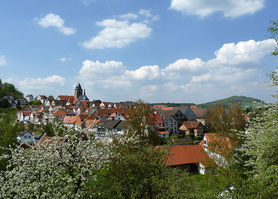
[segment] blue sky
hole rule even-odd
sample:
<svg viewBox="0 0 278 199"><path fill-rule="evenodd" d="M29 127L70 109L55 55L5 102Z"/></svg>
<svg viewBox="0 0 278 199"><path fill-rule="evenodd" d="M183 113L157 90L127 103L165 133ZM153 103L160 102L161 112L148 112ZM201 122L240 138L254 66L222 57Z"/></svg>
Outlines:
<svg viewBox="0 0 278 199"><path fill-rule="evenodd" d="M72 90L76 82L80 82L90 99L100 99L108 101L136 100L140 98L148 102L189 102L200 103L236 95L244 95L270 101L275 101L270 95L274 93L274 89L269 89L263 82L267 80L266 74L275 68L278 64L278 58L270 55L271 50L275 49L276 43L270 39L267 30L271 20L278 20L278 0L272 0L137 0L50 0L46 1L38 0L10 0L2 2L0 9L0 77L3 81L14 83L24 94L67 95L73 95Z"/></svg>

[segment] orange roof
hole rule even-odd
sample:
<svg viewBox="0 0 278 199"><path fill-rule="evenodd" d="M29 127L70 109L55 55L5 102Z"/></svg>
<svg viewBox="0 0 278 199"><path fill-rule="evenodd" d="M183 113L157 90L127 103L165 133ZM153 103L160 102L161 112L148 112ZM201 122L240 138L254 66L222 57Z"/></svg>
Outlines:
<svg viewBox="0 0 278 199"><path fill-rule="evenodd" d="M161 117L158 113L154 114L156 113L151 113L150 116L151 119L153 120L154 124L163 124L163 121Z"/></svg>
<svg viewBox="0 0 278 199"><path fill-rule="evenodd" d="M43 136L39 139L38 144L39 144L43 146L47 146L51 144L58 144L62 143L64 139L63 138L55 137Z"/></svg>
<svg viewBox="0 0 278 199"><path fill-rule="evenodd" d="M199 127L200 123L200 121L185 121L185 123L184 121L182 125L184 125L188 130L191 129L195 129Z"/></svg>
<svg viewBox="0 0 278 199"><path fill-rule="evenodd" d="M164 108L165 105L155 105L152 107L157 108Z"/></svg>
<svg viewBox="0 0 278 199"><path fill-rule="evenodd" d="M169 132L167 131L158 131L159 134L169 134Z"/></svg>
<svg viewBox="0 0 278 199"><path fill-rule="evenodd" d="M179 146L171 146L170 149L169 155L166 163L168 167L169 166L184 165L184 164L197 163L201 162L205 167L208 167L213 166L214 163L209 157L201 145L181 145Z"/></svg>
<svg viewBox="0 0 278 199"><path fill-rule="evenodd" d="M190 108L193 109L198 109L198 106L196 105L191 105Z"/></svg>
<svg viewBox="0 0 278 199"><path fill-rule="evenodd" d="M204 147L206 147L210 150L220 154L226 155L230 153L232 149L234 149L238 143L238 141L233 141L231 138L218 135L215 133L205 133L204 138L205 140L205 137L207 141L207 145L206 146L203 139L200 144Z"/></svg>
<svg viewBox="0 0 278 199"><path fill-rule="evenodd" d="M66 111L64 110L56 110L58 111L54 111L50 112L54 115L52 116L59 117L59 116L64 117L66 115Z"/></svg>
<svg viewBox="0 0 278 199"><path fill-rule="evenodd" d="M162 108L162 110L173 110L175 108L171 107L166 107Z"/></svg>

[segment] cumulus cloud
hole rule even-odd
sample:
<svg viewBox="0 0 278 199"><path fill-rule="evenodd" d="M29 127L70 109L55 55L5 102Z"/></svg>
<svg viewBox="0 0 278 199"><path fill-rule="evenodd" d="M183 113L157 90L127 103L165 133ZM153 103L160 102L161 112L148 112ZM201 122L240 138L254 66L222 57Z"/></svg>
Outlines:
<svg viewBox="0 0 278 199"><path fill-rule="evenodd" d="M221 64L237 64L247 62L255 62L261 59L264 55L268 54L275 48L276 44L275 40L271 39L267 39L269 40L257 41L251 40L243 42L238 42L237 44L233 43L224 44L220 49L215 52L215 54L216 58L210 61L214 64L216 63Z"/></svg>
<svg viewBox="0 0 278 199"><path fill-rule="evenodd" d="M148 79L150 80L158 78L161 76L161 71L159 67L160 66L154 65L152 66L143 66L135 70L127 70L125 73L126 76L135 80L144 80Z"/></svg>
<svg viewBox="0 0 278 199"><path fill-rule="evenodd" d="M65 35L70 35L75 33L76 31L75 29L70 27L66 27L64 24L64 20L58 15L52 14L54 13L50 13L45 16L41 18L35 18L35 20L37 23L39 25L44 28L53 27L57 28L57 30Z"/></svg>
<svg viewBox="0 0 278 199"><path fill-rule="evenodd" d="M86 41L82 42L82 46L89 49L94 49L117 48L121 48L126 46L140 39L144 39L150 36L153 29L148 25L150 21L148 18L151 17L153 21L159 17L152 15L150 11L146 10L140 10L138 14L132 13L121 15L117 17L96 22L96 25L103 28L97 35L93 37Z"/></svg>
<svg viewBox="0 0 278 199"><path fill-rule="evenodd" d="M107 61L103 62L97 61L85 60L76 79L85 82L89 85L89 91L95 95L105 97L104 93L112 97L117 97L124 96L128 98L132 97L136 99L143 97L148 100L157 101L175 101L180 100L187 101L185 97L191 97L203 95L203 97L219 94L224 95L242 94L246 95L258 87L254 86L256 81L265 81L260 77L261 69L261 62L266 54L267 56L275 47L275 41L271 39L260 41L253 41L253 40L235 43L225 44L215 51L215 57L209 60L205 61L199 58L191 59L182 58L176 61L163 68L157 65L142 66L134 69L128 69L122 62L116 61ZM169 99L169 95L175 98ZM193 99L195 101L201 99Z"/></svg>
<svg viewBox="0 0 278 199"><path fill-rule="evenodd" d="M7 64L7 60L6 60L5 56L0 56L0 66L6 65Z"/></svg>
<svg viewBox="0 0 278 199"><path fill-rule="evenodd" d="M170 8L183 13L186 14L192 15L196 15L201 17L205 17L214 13L218 12L222 12L225 17L238 17L244 15L253 14L258 11L264 7L264 1L266 0L220 0L222 1L216 0L172 0L171 3Z"/></svg>

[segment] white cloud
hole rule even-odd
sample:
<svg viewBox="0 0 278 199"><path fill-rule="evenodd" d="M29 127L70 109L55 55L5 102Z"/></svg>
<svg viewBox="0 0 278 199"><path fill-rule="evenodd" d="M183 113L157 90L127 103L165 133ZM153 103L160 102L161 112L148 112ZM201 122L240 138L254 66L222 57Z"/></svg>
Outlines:
<svg viewBox="0 0 278 199"><path fill-rule="evenodd" d="M64 62L71 61L71 58L63 57L59 59L60 62Z"/></svg>
<svg viewBox="0 0 278 199"><path fill-rule="evenodd" d="M7 64L7 60L6 60L5 56L0 56L0 66L6 65Z"/></svg>
<svg viewBox="0 0 278 199"><path fill-rule="evenodd" d="M62 94L66 94L64 92L67 80L63 77L58 75L53 75L51 76L34 78L32 77L27 77L23 79L11 78L11 77L4 80L3 82L8 82L13 84L21 91L26 94L31 94L36 95L41 94L48 95L52 95L56 94L57 95L61 94L62 90Z"/></svg>
<svg viewBox="0 0 278 199"><path fill-rule="evenodd" d="M122 19L126 20L133 19L137 19L138 17L138 15L133 13L126 13L128 14L120 15L119 18Z"/></svg>
<svg viewBox="0 0 278 199"><path fill-rule="evenodd" d="M196 58L191 60L185 59L180 59L171 64L170 64L165 68L165 72L170 71L195 71L199 70L203 67L205 63L199 58Z"/></svg>
<svg viewBox="0 0 278 199"><path fill-rule="evenodd" d="M197 102L202 99L195 96L199 96L206 100L208 96L229 96L237 94L247 95L257 89L263 95L264 92L255 86L254 82L259 81L263 82L265 80L261 74L263 70L261 66L263 58L267 55L275 48L275 44L274 40L255 41L251 40L249 41L228 44L224 44L221 48L215 51L215 57L209 60L204 61L199 58L191 59L180 59L163 68L156 65L143 66L129 70L122 62L116 61L107 61L103 62L97 61L85 60L76 79L87 84L89 88L89 93L93 93L93 96L116 98L137 99L143 96L145 100L156 101L192 101Z"/></svg>
<svg viewBox="0 0 278 199"><path fill-rule="evenodd" d="M264 7L264 0L210 0L172 0L171 3L170 8L183 13L185 14L196 15L201 17L205 17L214 13L218 12L222 12L225 17L238 17L243 15L252 14L253 14L258 11Z"/></svg>
<svg viewBox="0 0 278 199"><path fill-rule="evenodd" d="M243 42L238 42L237 44L231 43L225 44L218 50L215 53L216 58L210 61L214 64L216 63L221 64L236 64L248 62L255 62L261 59L264 55L268 54L275 48L276 44L275 40L271 39L260 41L257 42L253 40L251 40Z"/></svg>
<svg viewBox="0 0 278 199"><path fill-rule="evenodd" d="M96 25L103 28L98 34L87 41L84 41L82 44L83 47L91 49L119 48L124 47L138 40L148 38L151 34L152 28L147 25L150 23L149 17L152 17L152 21L158 20L158 16L152 16L149 10L140 10L138 14L131 13L125 14L117 17L96 22ZM133 20L138 19L137 22ZM138 16L139 13L141 17Z"/></svg>
<svg viewBox="0 0 278 199"><path fill-rule="evenodd" d="M37 17L35 20L38 24L39 25L44 28L52 27L56 27L60 32L66 35L70 35L75 33L77 31L73 28L64 26L64 20L58 15L52 14L54 13L50 13L45 16L39 19Z"/></svg>
<svg viewBox="0 0 278 199"><path fill-rule="evenodd" d="M125 73L126 76L132 79L137 80L144 80L148 79L150 80L158 78L161 76L161 71L159 67L160 66L154 65L152 66L143 66L135 70L127 70Z"/></svg>

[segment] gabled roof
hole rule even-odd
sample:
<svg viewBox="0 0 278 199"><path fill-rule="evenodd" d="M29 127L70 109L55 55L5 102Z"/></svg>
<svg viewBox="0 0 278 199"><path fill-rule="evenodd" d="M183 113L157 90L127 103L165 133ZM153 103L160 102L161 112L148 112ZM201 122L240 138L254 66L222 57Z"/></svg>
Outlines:
<svg viewBox="0 0 278 199"><path fill-rule="evenodd" d="M216 166L214 165L216 164L212 161L204 150L202 146L198 144L199 145L187 145L171 146L170 149L168 158L166 163L168 167L169 166L174 166L187 164L196 163L200 163L200 162L206 167Z"/></svg>
<svg viewBox="0 0 278 199"><path fill-rule="evenodd" d="M215 133L205 133L204 138L201 142L200 145L201 145L206 148L219 154L226 155L230 153L237 145L238 144L238 140L232 140L231 138L227 137L221 136ZM207 144L205 144L204 140L208 141L207 142Z"/></svg>
<svg viewBox="0 0 278 199"><path fill-rule="evenodd" d="M190 130L191 129L195 129L199 127L201 125L203 125L198 121L185 121L180 128L184 127L183 126L187 128L186 129ZM182 130L184 129L179 129Z"/></svg>
<svg viewBox="0 0 278 199"><path fill-rule="evenodd" d="M98 127L100 128L107 129L112 129L116 128L116 126L122 121L120 120L102 120L98 123Z"/></svg>
<svg viewBox="0 0 278 199"><path fill-rule="evenodd" d="M163 124L163 121L159 113L157 112L152 113L150 114L150 118L153 120L154 124Z"/></svg>
<svg viewBox="0 0 278 199"><path fill-rule="evenodd" d="M200 108L198 109L192 109L192 110L194 113L197 119L205 119L206 118L207 110L206 108Z"/></svg>

